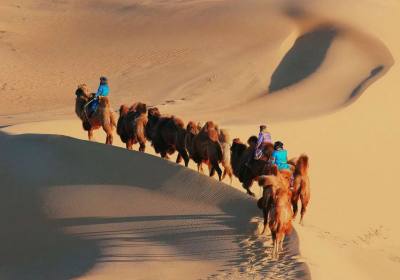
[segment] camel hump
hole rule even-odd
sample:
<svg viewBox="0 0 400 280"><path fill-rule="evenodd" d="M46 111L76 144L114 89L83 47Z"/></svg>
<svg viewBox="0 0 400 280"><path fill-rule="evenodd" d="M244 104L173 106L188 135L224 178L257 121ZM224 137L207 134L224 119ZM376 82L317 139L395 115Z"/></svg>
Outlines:
<svg viewBox="0 0 400 280"><path fill-rule="evenodd" d="M110 105L110 101L108 97L106 96L100 96L99 98L99 102L100 106L107 107L111 106Z"/></svg>
<svg viewBox="0 0 400 280"><path fill-rule="evenodd" d="M177 126L181 128L185 128L185 126L183 120L181 120L181 119L174 116L171 117L171 118Z"/></svg>
<svg viewBox="0 0 400 280"><path fill-rule="evenodd" d="M212 129L208 130L207 134L209 139L214 142L218 142L219 141L219 137L218 133L215 129Z"/></svg>
<svg viewBox="0 0 400 280"><path fill-rule="evenodd" d="M145 114L147 111L147 105L144 103L138 102L140 103L136 103L135 106L134 110L139 113L141 114Z"/></svg>
<svg viewBox="0 0 400 280"><path fill-rule="evenodd" d="M216 124L215 126L214 122L211 121L207 121L203 127L202 130L204 132L208 132L210 130L216 129Z"/></svg>

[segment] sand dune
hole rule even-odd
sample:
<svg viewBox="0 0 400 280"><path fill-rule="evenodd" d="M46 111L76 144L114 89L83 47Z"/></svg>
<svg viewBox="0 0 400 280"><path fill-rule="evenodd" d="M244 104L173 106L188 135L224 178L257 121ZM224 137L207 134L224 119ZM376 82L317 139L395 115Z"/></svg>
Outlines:
<svg viewBox="0 0 400 280"><path fill-rule="evenodd" d="M8 118L10 114L35 112L31 120L46 120L55 114L71 116L70 109L73 104L71 97L77 84L87 82L94 91L99 73L109 76L112 81L113 99L116 105L141 100L154 105L165 104L165 109L180 115L187 115L188 110L193 118L204 120L211 114L218 116L223 112L224 120L236 120L237 115L252 113L255 120L264 117L277 120L314 116L344 107L355 88L369 75L372 69L382 65L383 69L373 80L383 75L393 62L389 52L380 40L326 16L304 11L290 3L286 6L279 5L274 1L189 1L185 2L143 1L82 1L75 3L70 1L58 2L48 5L48 1L32 0L15 7L10 0L2 5L3 15L7 15L2 22L4 33L15 46L15 52L3 51L7 60L0 70L5 99L0 106L2 123L14 123L22 121ZM293 84L293 89L277 91L291 79L305 78L313 72L313 80ZM319 32L321 25L335 31L336 37L330 39L330 31ZM280 114L281 107L291 107L290 113ZM269 88L276 92L273 96L267 94ZM8 70L9 64L19 68ZM242 106L243 102L250 102L246 108ZM307 106L294 106L300 102Z"/></svg>
<svg viewBox="0 0 400 280"><path fill-rule="evenodd" d="M187 169L149 155L137 153L128 153L123 149L104 146L66 137L43 135L30 135L12 136L2 133L0 139L1 148L2 210L1 221L4 226L1 232L2 266L0 273L2 279L67 279L78 277L86 279L109 279L118 270L118 279L176 279L180 278L201 279L241 279L271 277L290 279L308 278L308 267L292 257L299 256L296 233L287 242L287 252L282 264L268 261L268 248L254 235L255 225L249 221L258 214L254 200L239 191ZM148 174L149 169L157 170L157 174ZM103 162L99 166L93 162Z"/></svg>
<svg viewBox="0 0 400 280"><path fill-rule="evenodd" d="M37 275L53 279L88 278L92 279L129 278L134 274L143 279L171 278L208 279L308 278L307 268L314 279L398 279L400 255L400 228L394 217L398 211L397 162L399 151L398 78L400 74L396 61L400 58L398 32L400 5L396 0L312 1L251 0L217 1L106 0L62 1L28 0L20 3L10 0L0 2L0 128L0 145L1 221L7 225L1 233L1 279L38 279ZM85 82L95 91L99 75L107 75L111 82L113 108L139 100L159 107L163 112L180 116L186 121L215 120L233 136L244 139L257 132L258 124L267 123L275 140L283 140L291 157L306 152L312 161L310 171L312 196L304 227L296 226L296 232L286 244L294 252L286 254L282 263L268 262L269 239L253 235L255 224L249 222L258 212L252 201L238 191L241 187L235 178L232 186L227 186L176 165L150 156L78 140L87 138L73 112L74 92L77 84ZM155 171L150 181L143 169L149 164ZM104 135L98 130L96 140L104 143ZM298 254L306 264L298 263Z"/></svg>

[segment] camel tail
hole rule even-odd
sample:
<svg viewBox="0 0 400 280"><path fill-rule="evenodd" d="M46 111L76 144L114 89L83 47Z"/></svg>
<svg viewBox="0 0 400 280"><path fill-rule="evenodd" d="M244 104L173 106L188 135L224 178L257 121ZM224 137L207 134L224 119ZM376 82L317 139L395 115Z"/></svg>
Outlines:
<svg viewBox="0 0 400 280"><path fill-rule="evenodd" d="M302 176L307 175L309 163L309 159L307 155L304 154L300 156L297 163L297 167L299 171Z"/></svg>

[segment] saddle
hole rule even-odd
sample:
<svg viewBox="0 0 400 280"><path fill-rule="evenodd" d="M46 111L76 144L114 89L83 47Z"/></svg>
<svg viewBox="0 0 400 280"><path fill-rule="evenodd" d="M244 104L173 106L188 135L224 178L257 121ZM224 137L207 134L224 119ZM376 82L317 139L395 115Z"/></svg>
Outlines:
<svg viewBox="0 0 400 280"><path fill-rule="evenodd" d="M91 98L89 100L84 106L84 110L85 114L88 119L97 111L99 103L99 98L95 99L94 94L93 94Z"/></svg>

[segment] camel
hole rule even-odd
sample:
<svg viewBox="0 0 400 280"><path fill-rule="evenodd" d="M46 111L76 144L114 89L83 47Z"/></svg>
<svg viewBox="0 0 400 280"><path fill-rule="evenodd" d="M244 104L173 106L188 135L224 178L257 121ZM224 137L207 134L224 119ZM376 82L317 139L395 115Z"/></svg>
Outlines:
<svg viewBox="0 0 400 280"><path fill-rule="evenodd" d="M189 157L193 159L192 156L194 154L193 141L194 137L200 132L201 128L199 125L200 124L196 124L192 121L189 121L186 128L185 143L185 148L187 151L189 155Z"/></svg>
<svg viewBox="0 0 400 280"><path fill-rule="evenodd" d="M201 168L201 164L206 163L209 167L209 174L211 178L217 171L219 181L223 180L222 179L222 171L218 164L223 161L223 152L221 146L219 142L219 135L217 126L211 121L208 121L203 127L198 134L194 136L192 140L191 157L196 163L199 171Z"/></svg>
<svg viewBox="0 0 400 280"><path fill-rule="evenodd" d="M264 226L263 230L261 234L263 234L267 228L269 213L271 209L273 203L272 198L275 194L277 189L282 188L290 191L290 179L287 178L286 172L282 174L282 171L278 170L277 166L274 165L272 168L272 175L263 175L258 178L258 183L263 189L263 194L261 198L257 202L257 207L263 211L264 221Z"/></svg>
<svg viewBox="0 0 400 280"><path fill-rule="evenodd" d="M139 151L144 152L145 150L146 138L145 131L148 120L146 115L147 111L146 104L141 103L139 102L129 107L125 105L121 105L120 110L119 109L120 114L117 125L117 133L120 137L121 141L125 143L128 150L133 150L133 145L139 143Z"/></svg>
<svg viewBox="0 0 400 280"><path fill-rule="evenodd" d="M291 205L291 191L283 187L277 189L273 197L273 201L271 209L271 218L269 222L269 227L271 231L273 246L272 258L277 260L279 252L283 250L283 243L285 236L291 232L292 228L292 223L293 213Z"/></svg>
<svg viewBox="0 0 400 280"><path fill-rule="evenodd" d="M309 159L307 155L301 155L298 159L296 163L295 170L293 176L294 177L293 184L292 206L293 208L293 220L296 216L298 211L298 201L300 197L301 203L301 213L300 224L303 224L303 218L308 204L310 199L310 183L308 173Z"/></svg>
<svg viewBox="0 0 400 280"><path fill-rule="evenodd" d="M185 141L186 131L182 120L173 116L162 116L157 108L150 108L148 111L148 122L146 126L146 134L151 141L156 153L160 153L162 158L168 159L168 155L173 154L176 150L178 154L176 161L178 164L183 158L186 168L189 162L189 157L186 151L185 146Z"/></svg>
<svg viewBox="0 0 400 280"><path fill-rule="evenodd" d="M271 175L273 171L273 165L269 162L273 151L273 145L269 144L264 147L263 156L258 160L253 160L246 166L247 159L253 156L254 152L254 145L249 147L245 144L240 141L241 140L237 138L233 140L231 148L231 164L233 168L233 172L235 176L237 176L242 185L246 190L249 195L254 196L256 195L250 190L254 180L257 180L259 176L264 175ZM248 143L253 143L257 139L256 135L249 138Z"/></svg>
<svg viewBox="0 0 400 280"><path fill-rule="evenodd" d="M222 181L227 176L229 177L230 181L231 184L232 182L233 172L231 163L231 159L230 142L228 131L224 129L220 129L219 134L219 140L222 150L222 155L223 155L221 163L224 169L222 177Z"/></svg>
<svg viewBox="0 0 400 280"><path fill-rule="evenodd" d="M148 140L152 141L156 126L161 117L161 114L158 108L157 107L153 107L148 109L148 122L146 126L146 135Z"/></svg>
<svg viewBox="0 0 400 280"><path fill-rule="evenodd" d="M113 130L116 125L116 120L113 112L110 106L110 103L108 97L99 97L99 105L97 111L90 116L88 115L87 106L88 102L93 98L93 94L89 94L89 92L86 84L80 84L75 93L76 97L75 110L76 115L81 119L83 126L84 130L88 131L88 137L91 142L93 139L93 131L101 127L103 128L107 135L106 140L106 144L113 144Z"/></svg>
<svg viewBox="0 0 400 280"><path fill-rule="evenodd" d="M218 133L218 141L221 146L222 152L222 158L221 163L223 167L222 180L227 176L230 178L230 182L232 183L232 179L233 173L232 168L230 162L230 152L229 135L227 130L223 129L219 130L217 126L214 126ZM195 124L192 120L187 124L185 142L185 147L191 159L193 159L193 156L196 156L193 143L193 140L197 134L198 135L201 129L202 129L199 123ZM197 166L198 166L198 171L203 173L203 169L202 164L204 162L200 162ZM205 162L210 166L209 162L206 160ZM210 125L210 123L207 124Z"/></svg>

